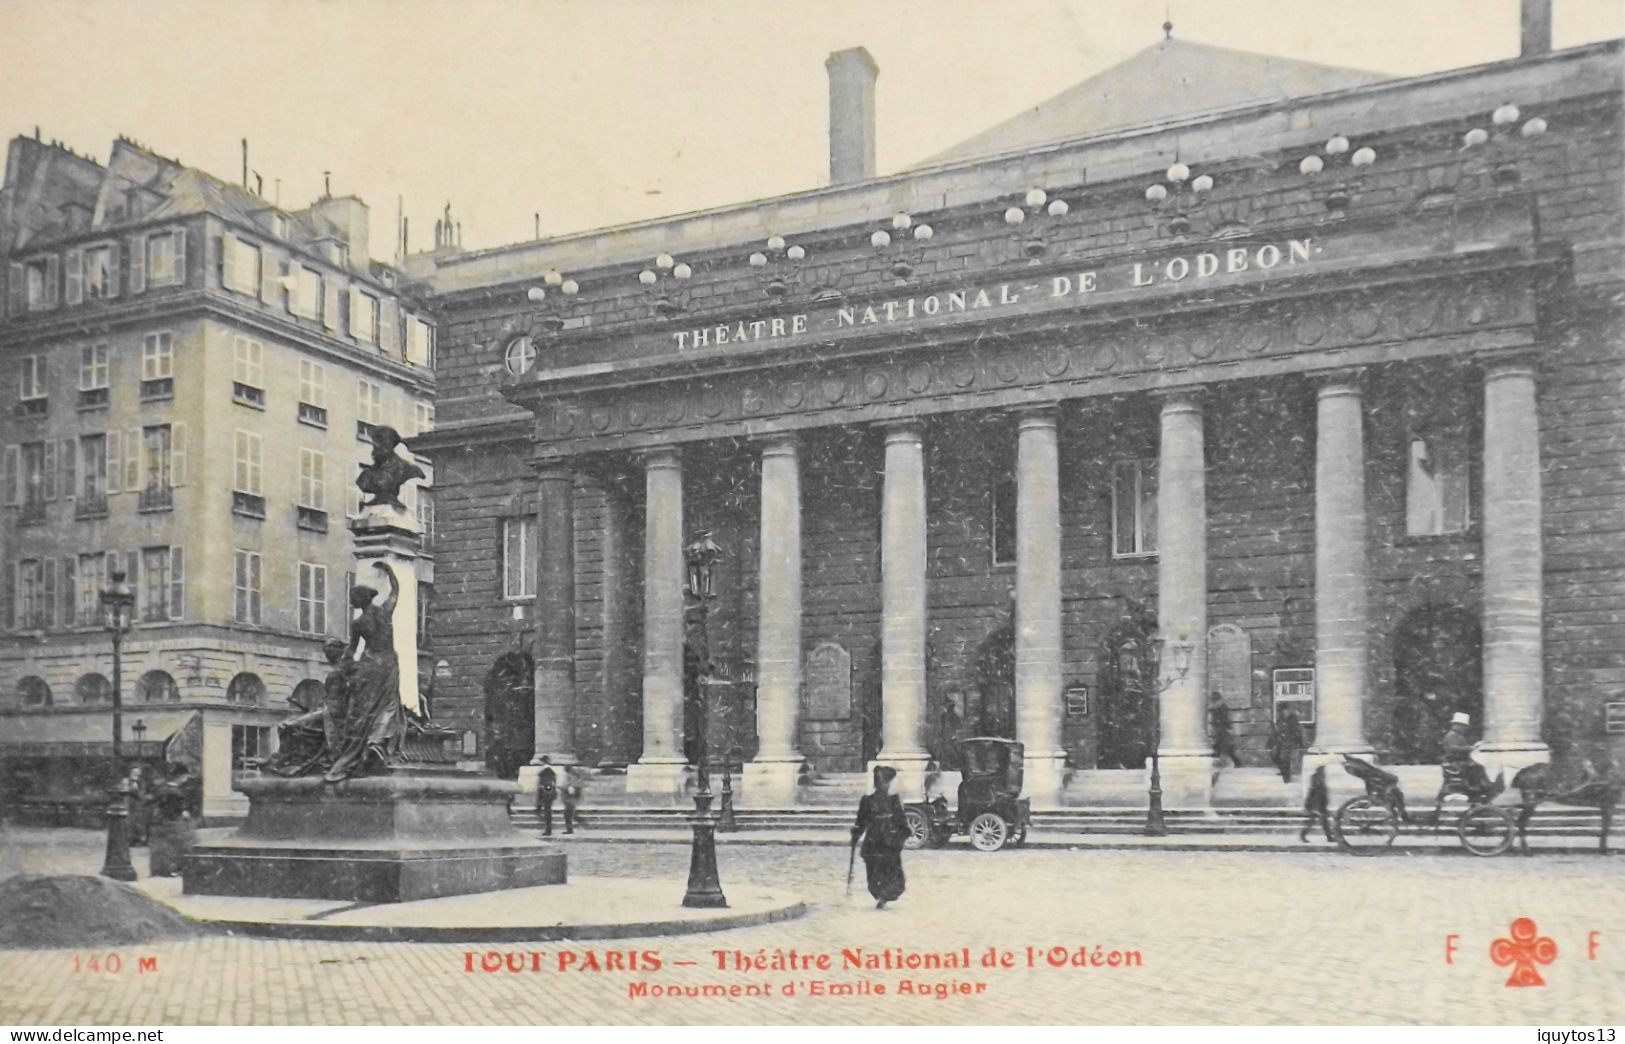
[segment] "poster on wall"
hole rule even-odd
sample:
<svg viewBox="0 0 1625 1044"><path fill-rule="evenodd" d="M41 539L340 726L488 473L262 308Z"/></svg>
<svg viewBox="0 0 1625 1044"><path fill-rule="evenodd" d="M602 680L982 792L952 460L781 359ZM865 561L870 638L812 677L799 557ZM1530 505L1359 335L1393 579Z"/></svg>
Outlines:
<svg viewBox="0 0 1625 1044"><path fill-rule="evenodd" d="M1279 722L1284 711L1290 710L1295 711L1301 724L1309 725L1315 722L1316 697L1314 668L1310 667L1275 668L1272 674L1274 719Z"/></svg>

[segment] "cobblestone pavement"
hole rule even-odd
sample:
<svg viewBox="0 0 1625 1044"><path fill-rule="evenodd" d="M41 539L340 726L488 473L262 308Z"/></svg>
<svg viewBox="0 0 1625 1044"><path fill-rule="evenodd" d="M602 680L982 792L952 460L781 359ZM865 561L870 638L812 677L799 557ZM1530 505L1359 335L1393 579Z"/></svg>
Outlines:
<svg viewBox="0 0 1625 1044"><path fill-rule="evenodd" d="M273 941L222 937L121 949L118 973L75 971L73 951L0 952L0 1023L33 1025L246 1023L1009 1023L1316 1023L1425 1022L1578 1025L1625 1021L1625 868L1616 857L1556 856L1489 859L1449 855L1365 860L1299 854L1027 851L987 855L965 850L908 854L908 892L896 907L879 913L864 893L860 863L853 898L843 896L847 853L831 848L722 848L722 881L750 879L802 893L816 908L800 922L683 938L597 943L481 946ZM632 874L670 880L674 905L681 895L688 853L679 846L590 844L570 848L572 874ZM1546 986L1511 989L1488 951L1516 917L1530 917L1557 945L1557 959L1539 969ZM879 956L896 947L913 954L968 951L974 968L916 971L842 969L843 949ZM713 950L757 954L831 954L830 971L717 971ZM69 838L52 861L35 856L29 870L94 870L100 854L93 840ZM1141 966L1050 966L1050 953L1095 953L1138 951ZM770 996L680 995L706 987L768 987ZM480 971L481 958L492 949L523 970ZM658 955L661 968L630 971L627 951ZM1012 954L1013 968L980 967L989 948ZM611 953L622 954L618 970L582 970L590 954L606 966ZM841 997L815 992L814 983L854 991ZM140 972L140 956L156 958L156 970ZM1590 932L1598 932L1595 959L1588 959ZM1449 935L1455 934L1454 964L1446 962Z"/></svg>

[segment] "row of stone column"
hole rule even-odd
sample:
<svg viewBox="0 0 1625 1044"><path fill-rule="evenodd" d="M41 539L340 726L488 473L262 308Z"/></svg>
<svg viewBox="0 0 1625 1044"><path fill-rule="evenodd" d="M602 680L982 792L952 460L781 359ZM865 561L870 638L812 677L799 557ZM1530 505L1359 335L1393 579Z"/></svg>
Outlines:
<svg viewBox="0 0 1625 1044"><path fill-rule="evenodd" d="M1540 759L1541 693L1540 477L1533 369L1527 359L1491 359L1485 379L1483 585L1487 749L1508 766ZM1203 417L1200 391L1182 390L1162 394L1158 464L1158 626L1164 649L1158 683L1161 769L1166 807L1204 807L1210 803L1210 747L1206 737L1207 533ZM1313 759L1345 752L1369 754L1363 723L1370 635L1362 395L1357 371L1318 374L1315 581L1318 730ZM1064 781L1060 481L1055 403L1017 411L1016 621L1016 737L1026 745L1025 790L1039 805L1058 803ZM800 471L797 438L781 434L762 440L757 696L760 753L745 770L744 791L751 804L791 804L803 759L797 748L802 680L802 572ZM904 794L920 790L927 763L926 488L920 424L907 421L886 424L881 526L883 762L898 768ZM681 458L675 446L642 454L646 488L642 756L628 771L628 791L677 794L683 785L682 720L685 574ZM574 568L569 470L557 467L543 472L538 522L540 550L536 709L537 752L560 764L574 761Z"/></svg>

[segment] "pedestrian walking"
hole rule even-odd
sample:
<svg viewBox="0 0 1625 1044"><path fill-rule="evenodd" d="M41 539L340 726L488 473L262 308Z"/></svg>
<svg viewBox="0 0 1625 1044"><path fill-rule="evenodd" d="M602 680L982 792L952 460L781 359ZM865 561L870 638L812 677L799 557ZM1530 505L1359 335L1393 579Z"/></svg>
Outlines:
<svg viewBox="0 0 1625 1044"><path fill-rule="evenodd" d="M543 836L552 836L552 826L553 805L557 797L557 776L547 756L543 756L539 761L541 768L538 775L537 794L537 811L542 820Z"/></svg>
<svg viewBox="0 0 1625 1044"><path fill-rule="evenodd" d="M1312 773L1304 804L1304 808L1307 818L1300 832L1300 842L1308 843L1310 831L1318 819L1327 842L1333 841L1329 808L1329 795L1326 779L1326 765L1320 765Z"/></svg>
<svg viewBox="0 0 1625 1044"><path fill-rule="evenodd" d="M129 767L125 789L129 805L129 841L132 846L146 846L149 842L152 817L152 792L142 764L138 762Z"/></svg>
<svg viewBox="0 0 1625 1044"><path fill-rule="evenodd" d="M202 787L199 778L182 762L169 762L166 767L167 776L153 790L154 815L149 856L149 874L154 877L175 876L183 873L186 857L195 843L196 835L193 813Z"/></svg>
<svg viewBox="0 0 1625 1044"><path fill-rule="evenodd" d="M875 768L873 773L874 791L861 799L852 835L853 843L861 842L860 853L865 863L868 889L877 902L876 909L883 909L903 894L905 883L901 854L908 830L900 797L890 792L897 775L895 768L882 765Z"/></svg>
<svg viewBox="0 0 1625 1044"><path fill-rule="evenodd" d="M1278 719L1272 727L1269 743L1269 753L1284 782L1290 783L1297 764L1297 760L1304 746L1303 730L1296 711L1289 708L1280 712Z"/></svg>
<svg viewBox="0 0 1625 1044"><path fill-rule="evenodd" d="M1228 757L1234 767L1242 767L1236 750L1230 710L1219 691L1213 691L1210 696L1207 710L1214 755L1218 763L1218 767L1222 768L1224 759Z"/></svg>
<svg viewBox="0 0 1625 1044"><path fill-rule="evenodd" d="M577 809L582 790L581 780L575 766L566 766L564 772L564 782L561 792L565 834L573 834L575 826L578 822Z"/></svg>

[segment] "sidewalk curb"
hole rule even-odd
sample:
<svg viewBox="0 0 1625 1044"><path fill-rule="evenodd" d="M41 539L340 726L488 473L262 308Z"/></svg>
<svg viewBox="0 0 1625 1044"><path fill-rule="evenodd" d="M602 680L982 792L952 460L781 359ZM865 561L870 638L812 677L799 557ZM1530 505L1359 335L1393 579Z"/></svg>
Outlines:
<svg viewBox="0 0 1625 1044"><path fill-rule="evenodd" d="M317 922L277 922L194 920L197 924L230 936L343 942L485 943L546 942L565 940L603 940L699 934L785 922L803 917L812 909L806 901L797 901L789 905L763 911L721 915L707 920L630 922L617 924L528 926L391 926L332 924Z"/></svg>

